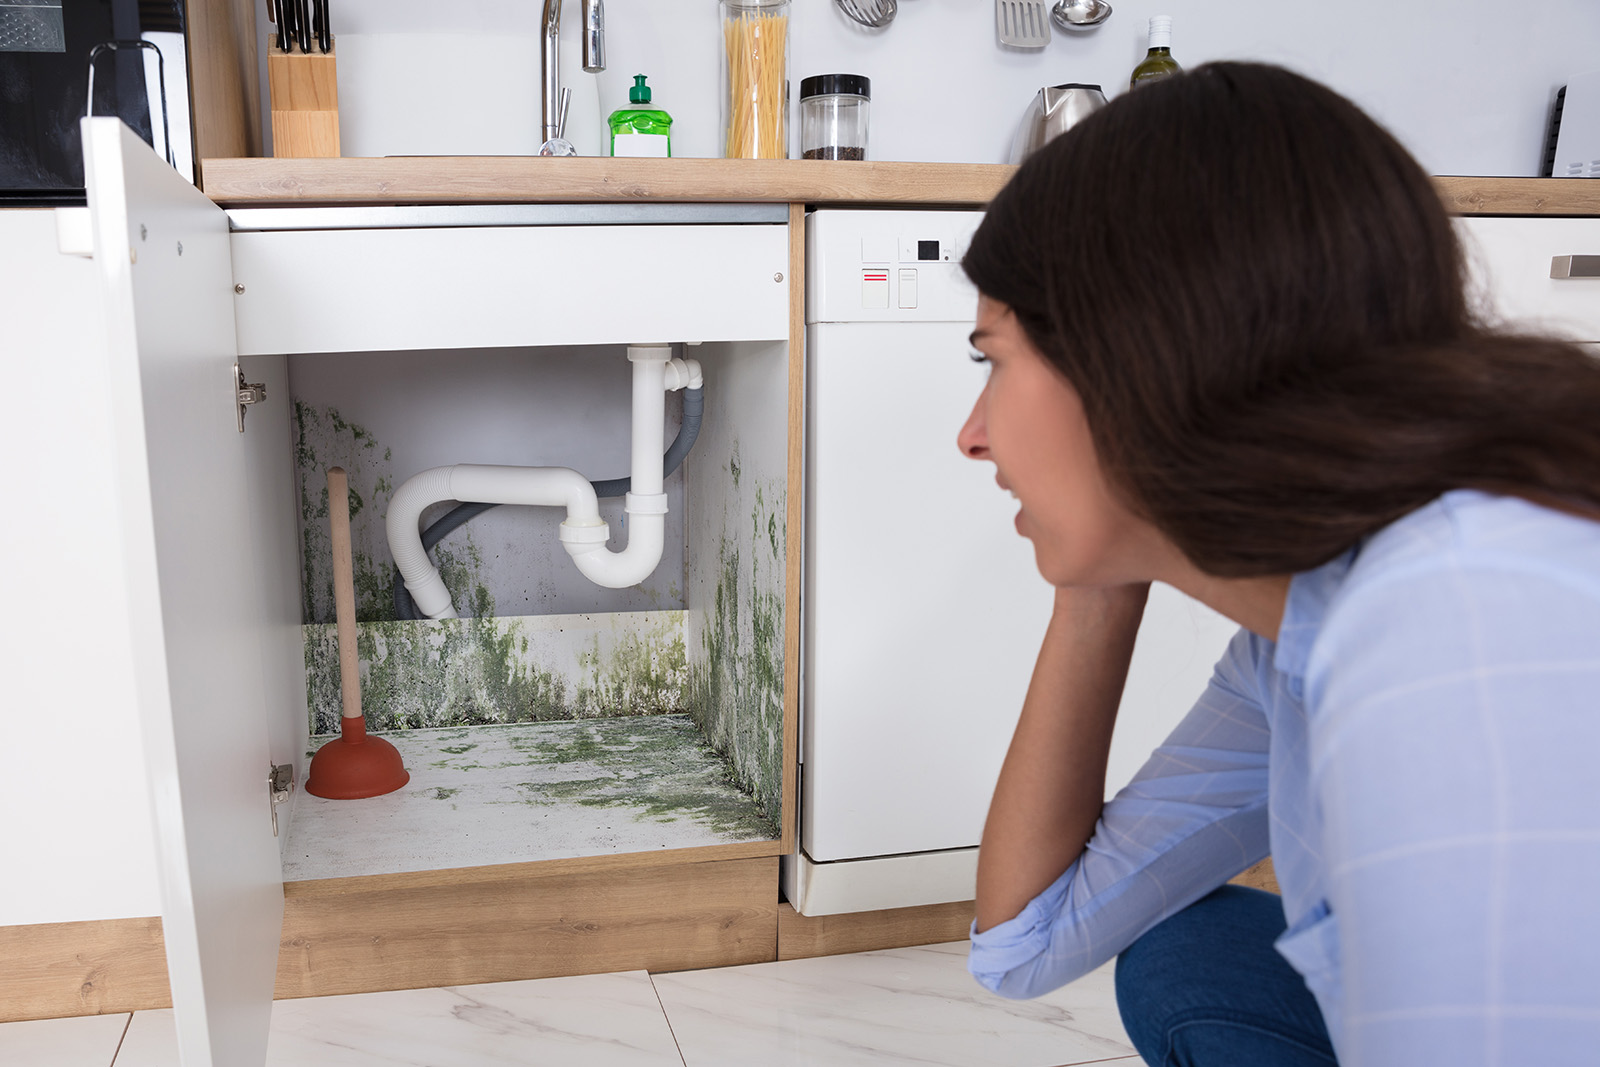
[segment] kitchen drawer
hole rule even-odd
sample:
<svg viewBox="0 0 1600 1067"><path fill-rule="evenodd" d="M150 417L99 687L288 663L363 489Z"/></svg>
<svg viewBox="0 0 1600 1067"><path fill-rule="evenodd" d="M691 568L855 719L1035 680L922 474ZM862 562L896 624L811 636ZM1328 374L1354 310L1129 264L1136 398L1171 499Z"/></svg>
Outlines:
<svg viewBox="0 0 1600 1067"><path fill-rule="evenodd" d="M1536 329L1587 342L1600 342L1600 278L1550 278L1552 257L1574 255L1600 255L1600 218L1515 218L1471 217L1456 220L1464 241L1473 279L1480 293L1485 293L1500 320L1518 327Z"/></svg>
<svg viewBox="0 0 1600 1067"><path fill-rule="evenodd" d="M772 225L507 226L234 232L230 235L238 345L240 355L695 341L782 340L788 334L788 226Z"/></svg>

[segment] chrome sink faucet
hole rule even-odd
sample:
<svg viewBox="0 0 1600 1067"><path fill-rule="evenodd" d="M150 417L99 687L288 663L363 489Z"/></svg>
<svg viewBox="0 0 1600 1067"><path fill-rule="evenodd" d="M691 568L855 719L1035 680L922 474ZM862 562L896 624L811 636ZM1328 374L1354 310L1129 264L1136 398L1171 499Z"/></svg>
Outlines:
<svg viewBox="0 0 1600 1067"><path fill-rule="evenodd" d="M559 65L559 29L563 0L544 0L541 45L542 89L542 141L547 142L564 136L565 99L571 91L561 89ZM605 70L603 0L582 0L583 34L583 69L590 74Z"/></svg>

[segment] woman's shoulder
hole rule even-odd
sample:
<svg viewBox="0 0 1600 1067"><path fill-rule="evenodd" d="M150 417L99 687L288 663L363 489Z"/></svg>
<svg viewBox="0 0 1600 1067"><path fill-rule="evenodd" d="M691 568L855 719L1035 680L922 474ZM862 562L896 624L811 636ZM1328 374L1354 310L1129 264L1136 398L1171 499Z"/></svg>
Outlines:
<svg viewBox="0 0 1600 1067"><path fill-rule="evenodd" d="M1472 576L1521 572L1600 591L1600 522L1552 509L1515 496L1497 495L1475 490L1455 490L1401 518L1367 539L1354 554L1335 603L1436 574L1449 571L1469 581Z"/></svg>
<svg viewBox="0 0 1600 1067"><path fill-rule="evenodd" d="M1473 491L1450 492L1370 537L1353 554L1322 606L1307 658L1308 693L1322 693L1332 674L1351 676L1374 671L1391 674L1395 683L1503 662L1537 663L1569 658L1593 662L1593 649L1600 646L1600 524L1516 498Z"/></svg>

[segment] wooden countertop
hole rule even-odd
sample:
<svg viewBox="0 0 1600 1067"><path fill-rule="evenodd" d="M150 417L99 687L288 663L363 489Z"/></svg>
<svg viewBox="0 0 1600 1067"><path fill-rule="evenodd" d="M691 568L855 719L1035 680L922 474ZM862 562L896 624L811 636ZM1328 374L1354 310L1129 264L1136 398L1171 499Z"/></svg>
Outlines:
<svg viewBox="0 0 1600 1067"><path fill-rule="evenodd" d="M998 164L973 164L783 160L555 158L509 156L501 157L404 157L312 159L235 158L202 160L203 188L214 201L229 207L280 205L649 201L684 202L794 202L810 204L983 206L1007 181L1016 168ZM1434 181L1451 212L1464 215L1600 215L1600 180L1437 176Z"/></svg>

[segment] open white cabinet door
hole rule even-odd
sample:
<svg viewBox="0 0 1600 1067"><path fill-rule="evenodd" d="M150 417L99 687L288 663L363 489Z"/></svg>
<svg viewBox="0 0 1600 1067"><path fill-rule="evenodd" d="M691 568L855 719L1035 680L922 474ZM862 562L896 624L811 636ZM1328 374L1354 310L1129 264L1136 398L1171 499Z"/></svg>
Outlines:
<svg viewBox="0 0 1600 1067"><path fill-rule="evenodd" d="M253 570L246 437L237 430L233 380L236 346L227 218L115 118L83 120L86 179L105 317L123 544L130 595L135 673L162 885L164 936L183 1067L259 1067L265 1059L282 913L281 869L272 825L262 651L269 612Z"/></svg>

